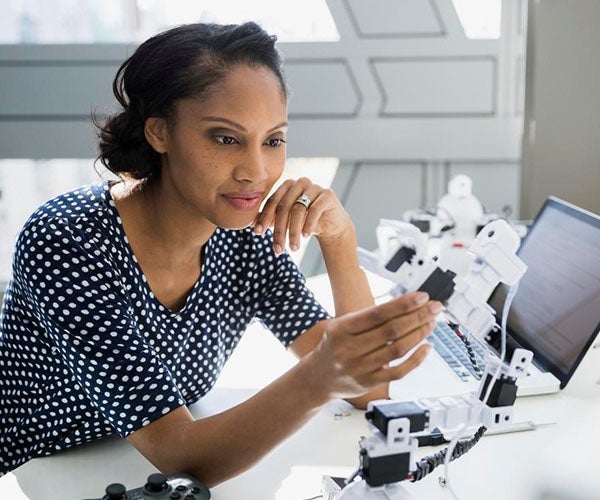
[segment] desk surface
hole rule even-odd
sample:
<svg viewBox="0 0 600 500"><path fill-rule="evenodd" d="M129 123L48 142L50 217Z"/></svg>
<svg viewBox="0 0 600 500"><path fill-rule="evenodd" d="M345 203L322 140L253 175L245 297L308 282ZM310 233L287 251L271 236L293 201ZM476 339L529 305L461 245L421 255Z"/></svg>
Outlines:
<svg viewBox="0 0 600 500"><path fill-rule="evenodd" d="M592 500L600 489L600 477L596 449L600 444L600 385L596 384L600 363L600 349L593 349L588 354L566 389L557 394L517 399L514 421L531 420L539 422L554 421L555 425L533 431L484 437L470 452L451 464L450 476L454 490L460 499L511 500L515 499ZM320 495L320 479L323 474L347 476L358 466L358 438L368 433L363 411L351 409L344 401L334 401L322 410L298 432L280 445L251 470L214 488L212 492L214 500L302 500ZM125 440L113 438L76 448L55 456L33 460L0 479L0 499L54 500L100 498L107 484L120 482L131 488L140 487L155 469ZM220 385L190 409L197 418L217 413L246 399L258 389ZM437 478L444 473L442 466L418 483L407 483L406 488L415 499L452 499L450 492L439 485ZM257 384L268 382L291 362L278 344L273 343L280 359L272 364L270 373L265 372ZM231 361L239 366L246 350L249 357L256 340L265 333L254 329ZM419 456L431 454L436 448L420 448ZM322 280L313 280L313 286L321 295ZM224 373L224 380L231 379L231 374ZM545 492L552 492L554 496L545 496Z"/></svg>

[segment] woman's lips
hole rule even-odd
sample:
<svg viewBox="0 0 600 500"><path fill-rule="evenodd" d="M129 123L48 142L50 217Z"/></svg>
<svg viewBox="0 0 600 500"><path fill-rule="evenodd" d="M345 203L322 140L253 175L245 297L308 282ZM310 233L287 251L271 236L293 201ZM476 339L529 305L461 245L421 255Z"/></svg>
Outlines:
<svg viewBox="0 0 600 500"><path fill-rule="evenodd" d="M230 205L239 210L251 210L255 208L260 204L262 197L263 193L234 193L230 194L224 194L223 197Z"/></svg>

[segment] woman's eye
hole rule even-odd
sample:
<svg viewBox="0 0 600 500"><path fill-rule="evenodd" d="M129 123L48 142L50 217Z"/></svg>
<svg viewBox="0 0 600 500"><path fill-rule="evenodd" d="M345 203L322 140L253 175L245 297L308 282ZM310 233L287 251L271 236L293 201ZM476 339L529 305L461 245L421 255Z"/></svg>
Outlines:
<svg viewBox="0 0 600 500"><path fill-rule="evenodd" d="M267 144L271 147L280 147L283 143L287 142L280 138L272 138L267 141Z"/></svg>
<svg viewBox="0 0 600 500"><path fill-rule="evenodd" d="M228 136L215 136L215 140L221 144L226 145L230 145L235 143L236 142L235 138Z"/></svg>

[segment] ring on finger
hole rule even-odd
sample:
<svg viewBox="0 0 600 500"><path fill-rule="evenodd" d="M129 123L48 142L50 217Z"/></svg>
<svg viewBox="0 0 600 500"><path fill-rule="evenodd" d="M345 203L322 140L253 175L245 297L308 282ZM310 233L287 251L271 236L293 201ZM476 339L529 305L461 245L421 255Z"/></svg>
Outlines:
<svg viewBox="0 0 600 500"><path fill-rule="evenodd" d="M302 205L307 209L309 208L312 202L312 201L306 194L302 194L296 199L294 203L298 203Z"/></svg>

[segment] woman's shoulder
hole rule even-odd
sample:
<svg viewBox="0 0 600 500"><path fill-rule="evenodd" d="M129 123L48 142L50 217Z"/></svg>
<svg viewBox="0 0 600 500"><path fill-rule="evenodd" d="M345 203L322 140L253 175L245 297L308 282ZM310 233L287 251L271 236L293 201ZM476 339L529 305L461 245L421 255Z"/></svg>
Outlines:
<svg viewBox="0 0 600 500"><path fill-rule="evenodd" d="M87 185L61 194L45 202L32 213L23 226L17 238L17 246L25 242L31 243L36 240L61 237L62 238L78 233L90 239L103 236L109 226L110 210L106 196L107 185L104 183Z"/></svg>
<svg viewBox="0 0 600 500"><path fill-rule="evenodd" d="M24 224L24 228L31 228L49 224L49 223L63 221L76 225L80 225L82 221L89 222L89 219L99 215L102 216L107 209L105 190L107 185L104 183L86 185L61 194L47 201L38 207L30 216Z"/></svg>

